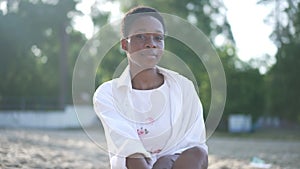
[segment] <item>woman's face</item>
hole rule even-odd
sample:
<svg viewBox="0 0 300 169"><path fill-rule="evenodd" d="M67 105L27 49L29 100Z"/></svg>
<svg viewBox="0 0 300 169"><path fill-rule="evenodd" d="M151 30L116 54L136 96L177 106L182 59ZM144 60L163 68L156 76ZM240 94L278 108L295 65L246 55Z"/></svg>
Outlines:
<svg viewBox="0 0 300 169"><path fill-rule="evenodd" d="M122 40L122 48L127 51L127 55L130 63L144 68L150 68L155 66L160 60L163 53L164 45L164 31L163 26L160 21L155 18L151 16L140 16L130 25L129 34L127 39Z"/></svg>

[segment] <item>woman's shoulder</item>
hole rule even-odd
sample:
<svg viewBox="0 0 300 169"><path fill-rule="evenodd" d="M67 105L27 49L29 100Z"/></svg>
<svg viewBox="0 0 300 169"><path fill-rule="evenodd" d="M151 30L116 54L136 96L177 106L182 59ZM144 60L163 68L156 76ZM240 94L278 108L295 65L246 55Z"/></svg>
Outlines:
<svg viewBox="0 0 300 169"><path fill-rule="evenodd" d="M171 80L172 82L174 79L174 83L176 80L176 84L177 82L181 87L184 86L189 86L190 88L191 84L193 84L191 80L185 76L180 74L180 73L170 70L168 70L165 75L167 75L167 79L170 79L168 80L173 79Z"/></svg>
<svg viewBox="0 0 300 169"><path fill-rule="evenodd" d="M95 92L94 95L94 97L101 95L110 95L110 94L112 90L112 81L114 80L109 80L111 81L107 81L103 83L99 86L98 87Z"/></svg>
<svg viewBox="0 0 300 169"><path fill-rule="evenodd" d="M180 73L173 70L161 67L159 67L160 72L166 77L170 79L176 80L177 81L181 81L179 82L183 81L185 82L189 81L189 79L182 75Z"/></svg>

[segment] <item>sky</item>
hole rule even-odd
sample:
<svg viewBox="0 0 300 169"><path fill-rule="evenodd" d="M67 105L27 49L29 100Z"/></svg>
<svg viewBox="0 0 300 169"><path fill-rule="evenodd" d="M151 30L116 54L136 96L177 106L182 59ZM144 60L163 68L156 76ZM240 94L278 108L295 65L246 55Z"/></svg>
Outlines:
<svg viewBox="0 0 300 169"><path fill-rule="evenodd" d="M264 22L268 14L272 13L272 6L257 5L257 0L223 0L225 5L227 9L227 17L228 21L231 26L232 32L236 43L238 56L240 59L246 62L252 59L262 58L263 56L267 54L271 56L271 58L268 62L273 65L275 62L274 56L277 50L276 47L270 39L269 37L272 32L272 27ZM87 38L92 37L93 33L92 22L88 16L91 12L89 7L93 4L94 0L89 1L84 1L81 4L77 5L77 9L83 11L84 15L83 17L79 17L75 19L75 29L76 29L86 34ZM112 11L113 15L111 20L118 19L122 14L118 11L119 7L119 3L113 3L109 1L108 3L101 5L102 6L100 10Z"/></svg>

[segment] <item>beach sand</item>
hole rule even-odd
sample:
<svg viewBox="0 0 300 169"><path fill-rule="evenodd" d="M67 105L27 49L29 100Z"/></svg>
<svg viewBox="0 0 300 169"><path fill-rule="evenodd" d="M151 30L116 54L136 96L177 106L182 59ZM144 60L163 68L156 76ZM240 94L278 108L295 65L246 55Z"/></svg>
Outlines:
<svg viewBox="0 0 300 169"><path fill-rule="evenodd" d="M87 130L88 135L82 129L58 130L16 129L0 129L0 168L6 169L9 168L41 168L70 169L74 168L87 169L109 169L109 159L106 150L105 138L102 131L93 129ZM267 139L259 139L212 136L207 143L209 147L209 169L255 169L250 164L253 157L261 158L267 163L272 164L271 169L300 169L300 141L275 140Z"/></svg>

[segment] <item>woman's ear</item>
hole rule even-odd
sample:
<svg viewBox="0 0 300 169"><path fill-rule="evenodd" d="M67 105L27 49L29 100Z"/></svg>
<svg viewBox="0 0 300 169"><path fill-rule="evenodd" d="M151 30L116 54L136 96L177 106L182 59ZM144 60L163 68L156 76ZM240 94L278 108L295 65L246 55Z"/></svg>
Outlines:
<svg viewBox="0 0 300 169"><path fill-rule="evenodd" d="M123 50L127 51L128 49L128 43L127 39L122 39L121 42L121 46Z"/></svg>

